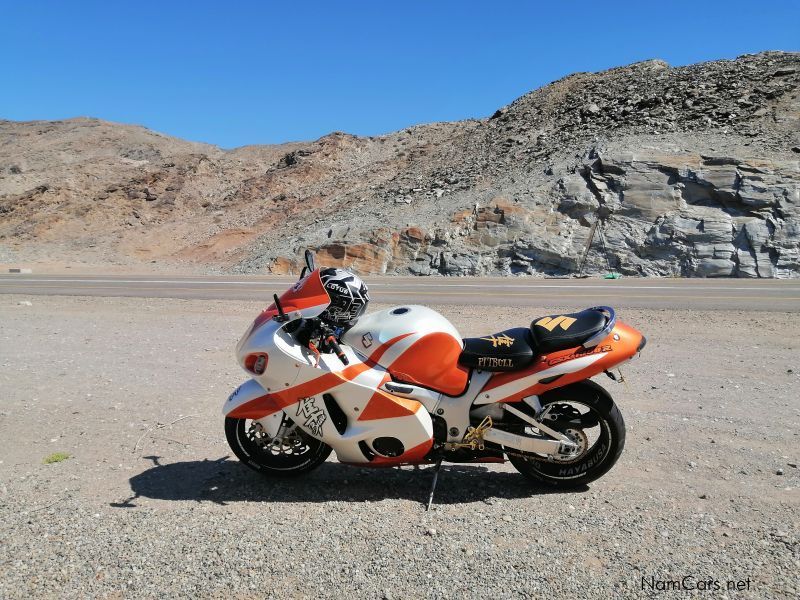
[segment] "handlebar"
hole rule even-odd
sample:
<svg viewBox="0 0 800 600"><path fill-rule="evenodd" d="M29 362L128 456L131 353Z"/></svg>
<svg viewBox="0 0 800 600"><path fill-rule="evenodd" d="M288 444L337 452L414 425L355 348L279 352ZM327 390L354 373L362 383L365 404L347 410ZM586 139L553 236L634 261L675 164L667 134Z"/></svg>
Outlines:
<svg viewBox="0 0 800 600"><path fill-rule="evenodd" d="M319 350L328 351L332 351L345 366L349 365L349 360L339 344L334 332L330 327L317 319L303 319L296 322L295 326L287 325L286 331L296 340L302 345L308 348L316 355L319 361ZM319 337L319 349L311 342Z"/></svg>
<svg viewBox="0 0 800 600"><path fill-rule="evenodd" d="M338 342L333 334L329 334L325 341L329 347L333 350L335 354L344 365L349 365L349 360L341 348Z"/></svg>

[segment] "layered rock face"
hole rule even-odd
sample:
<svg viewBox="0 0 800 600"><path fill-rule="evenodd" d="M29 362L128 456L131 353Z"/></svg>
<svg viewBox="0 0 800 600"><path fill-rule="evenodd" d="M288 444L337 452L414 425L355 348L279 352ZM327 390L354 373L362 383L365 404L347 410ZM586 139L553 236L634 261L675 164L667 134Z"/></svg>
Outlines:
<svg viewBox="0 0 800 600"><path fill-rule="evenodd" d="M45 123L0 123L0 258L41 259L54 253L77 260L131 264L144 261L222 271L297 273L304 248L315 248L322 264L347 266L362 273L434 275L541 275L577 273L585 253L587 274L614 270L628 275L774 277L800 277L800 53L767 53L673 69L661 61L650 61L595 74L576 74L528 94L484 120L426 125L371 139L335 133L312 143L222 150L160 136L144 129L86 120Z"/></svg>

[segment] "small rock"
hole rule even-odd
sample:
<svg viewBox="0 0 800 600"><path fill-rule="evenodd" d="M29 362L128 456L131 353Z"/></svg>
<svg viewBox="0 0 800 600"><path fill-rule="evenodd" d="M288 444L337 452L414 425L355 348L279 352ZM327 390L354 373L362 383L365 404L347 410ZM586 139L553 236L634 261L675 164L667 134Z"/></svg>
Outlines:
<svg viewBox="0 0 800 600"><path fill-rule="evenodd" d="M582 112L585 114L596 114L600 112L600 108L597 104L593 103L589 103L583 107Z"/></svg>
<svg viewBox="0 0 800 600"><path fill-rule="evenodd" d="M709 499L709 495L705 493L704 493L699 496L700 499Z"/></svg>
<svg viewBox="0 0 800 600"><path fill-rule="evenodd" d="M775 471L776 476L777 475L780 476L784 475L784 470L781 468L780 468Z"/></svg>
<svg viewBox="0 0 800 600"><path fill-rule="evenodd" d="M18 305L23 306L32 306L32 302L27 300L23 300L18 302Z"/></svg>
<svg viewBox="0 0 800 600"><path fill-rule="evenodd" d="M690 468L696 468L698 466L696 462L692 461L691 460L688 464Z"/></svg>
<svg viewBox="0 0 800 600"><path fill-rule="evenodd" d="M792 468L797 468L797 463L791 462L790 461L787 465Z"/></svg>
<svg viewBox="0 0 800 600"><path fill-rule="evenodd" d="M434 528L430 528L425 531L426 535L430 536L434 536L437 534L437 530Z"/></svg>

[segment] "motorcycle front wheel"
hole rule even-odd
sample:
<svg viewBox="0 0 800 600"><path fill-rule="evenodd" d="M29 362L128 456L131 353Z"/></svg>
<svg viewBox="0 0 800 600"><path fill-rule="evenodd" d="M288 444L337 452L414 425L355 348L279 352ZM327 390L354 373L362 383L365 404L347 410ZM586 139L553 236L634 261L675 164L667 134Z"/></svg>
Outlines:
<svg viewBox="0 0 800 600"><path fill-rule="evenodd" d="M310 436L287 419L287 433L279 439L271 438L259 423L249 419L225 417L225 432L228 443L235 455L248 467L265 475L281 477L289 477L304 474L320 466L331 453L332 448L323 442Z"/></svg>
<svg viewBox="0 0 800 600"><path fill-rule="evenodd" d="M609 471L621 455L625 441L625 424L622 416L609 394L600 385L588 380L552 390L539 397L545 417L541 422L567 436L578 445L579 450L576 455L568 457L550 457L543 455L520 453L508 453L509 462L521 473L532 480L557 487L575 487L584 485L597 479ZM522 426L520 433L537 434L535 428Z"/></svg>

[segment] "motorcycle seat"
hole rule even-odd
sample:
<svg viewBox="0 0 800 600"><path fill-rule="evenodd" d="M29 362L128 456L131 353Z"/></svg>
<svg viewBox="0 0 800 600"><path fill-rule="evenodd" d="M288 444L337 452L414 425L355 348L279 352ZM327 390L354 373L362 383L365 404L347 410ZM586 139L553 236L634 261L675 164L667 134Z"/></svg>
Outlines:
<svg viewBox="0 0 800 600"><path fill-rule="evenodd" d="M510 329L491 335L478 338L467 338L463 340L464 347L457 362L463 366L474 368L485 371L509 371L521 369L529 365L533 360L536 353L530 330L524 327Z"/></svg>
<svg viewBox="0 0 800 600"><path fill-rule="evenodd" d="M609 321L606 314L600 310L594 309L588 309L579 312L562 315L553 315L542 317L532 322L530 329L535 345L539 353L544 353L567 349L581 345L595 335L602 331Z"/></svg>

